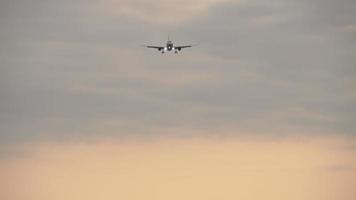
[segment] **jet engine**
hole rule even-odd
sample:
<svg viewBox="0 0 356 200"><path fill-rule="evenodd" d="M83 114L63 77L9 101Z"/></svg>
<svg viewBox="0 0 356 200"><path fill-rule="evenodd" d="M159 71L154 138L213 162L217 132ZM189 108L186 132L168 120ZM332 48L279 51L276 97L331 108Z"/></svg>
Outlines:
<svg viewBox="0 0 356 200"><path fill-rule="evenodd" d="M163 54L167 51L167 47L164 47L162 50L162 54Z"/></svg>

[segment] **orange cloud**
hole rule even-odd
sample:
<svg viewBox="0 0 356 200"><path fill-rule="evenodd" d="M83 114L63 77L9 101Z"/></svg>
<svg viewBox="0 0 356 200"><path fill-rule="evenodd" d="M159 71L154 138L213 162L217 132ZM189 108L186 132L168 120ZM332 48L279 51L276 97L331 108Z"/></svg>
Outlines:
<svg viewBox="0 0 356 200"><path fill-rule="evenodd" d="M0 198L10 200L20 199L37 200L89 200L104 199L108 200L121 199L140 200L144 199L167 200L179 200L183 199L208 200L222 199L227 200L243 199L247 200L252 199L278 200L287 199L324 199L343 199L348 200L355 199L356 195L353 188L356 184L356 160L355 141L348 138L329 137L322 139L309 139L293 138L273 140L267 139L236 138L232 139L187 139L183 140L167 139L151 141L125 141L95 142L88 144L44 144L33 147L28 156L16 159L0 160Z"/></svg>

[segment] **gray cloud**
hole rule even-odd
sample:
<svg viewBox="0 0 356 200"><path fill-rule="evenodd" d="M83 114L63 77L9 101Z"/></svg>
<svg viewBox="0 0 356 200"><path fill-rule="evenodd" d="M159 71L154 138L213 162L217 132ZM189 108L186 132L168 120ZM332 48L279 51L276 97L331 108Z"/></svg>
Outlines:
<svg viewBox="0 0 356 200"><path fill-rule="evenodd" d="M74 3L68 1L1 1L0 12L0 58L1 62L0 71L0 141L4 144L48 138L84 138L93 136L136 135L146 136L163 134L184 134L184 130L201 134L273 133L280 135L295 133L329 133L352 134L356 132L355 119L356 96L355 92L355 35L351 25L356 24L353 1L280 1L270 4L260 1L249 1L242 3L222 3L213 5L190 20L181 20L177 23L151 23L131 14L119 15L102 11L96 2L78 1ZM161 55L139 47L143 43L163 42L167 34L171 34L177 43L200 42L199 47L188 50L179 55Z"/></svg>

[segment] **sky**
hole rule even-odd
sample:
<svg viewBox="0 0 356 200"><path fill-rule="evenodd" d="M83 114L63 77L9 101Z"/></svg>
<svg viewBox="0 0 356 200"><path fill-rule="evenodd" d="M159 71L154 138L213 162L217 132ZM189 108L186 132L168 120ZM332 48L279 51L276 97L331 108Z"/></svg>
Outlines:
<svg viewBox="0 0 356 200"><path fill-rule="evenodd" d="M25 199L33 200L64 199L167 199L193 198L197 200L222 198L229 199L355 199L356 193L351 189L356 180L356 2L352 0L275 0L267 2L260 0L156 0L96 0L78 1L1 0L0 8L0 196L10 200ZM155 50L143 48L142 45L165 45L168 35L176 45L199 44L177 54L162 54Z"/></svg>

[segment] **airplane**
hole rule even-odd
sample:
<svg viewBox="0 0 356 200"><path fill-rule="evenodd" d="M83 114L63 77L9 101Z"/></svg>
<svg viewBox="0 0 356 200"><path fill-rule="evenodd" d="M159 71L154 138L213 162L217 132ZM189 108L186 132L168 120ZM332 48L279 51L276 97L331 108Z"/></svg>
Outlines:
<svg viewBox="0 0 356 200"><path fill-rule="evenodd" d="M168 51L174 51L175 53L176 54L184 48L188 48L194 46L192 45L176 46L175 47L172 41L171 41L169 37L168 38L168 42L167 40L166 46L149 46L143 45L148 48L152 48L156 49L162 53L163 54Z"/></svg>

